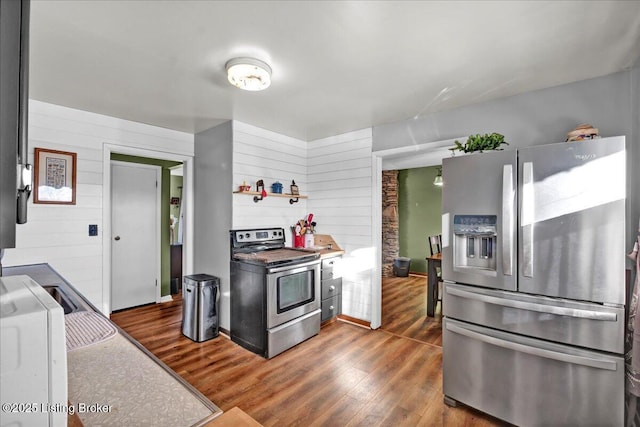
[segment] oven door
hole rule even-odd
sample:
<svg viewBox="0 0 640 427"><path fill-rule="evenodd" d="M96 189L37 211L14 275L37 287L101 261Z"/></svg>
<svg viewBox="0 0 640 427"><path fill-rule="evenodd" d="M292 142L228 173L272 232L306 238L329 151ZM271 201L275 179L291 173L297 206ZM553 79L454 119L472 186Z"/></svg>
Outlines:
<svg viewBox="0 0 640 427"><path fill-rule="evenodd" d="M314 261L269 269L267 273L267 328L273 328L277 326L320 308L320 259Z"/></svg>

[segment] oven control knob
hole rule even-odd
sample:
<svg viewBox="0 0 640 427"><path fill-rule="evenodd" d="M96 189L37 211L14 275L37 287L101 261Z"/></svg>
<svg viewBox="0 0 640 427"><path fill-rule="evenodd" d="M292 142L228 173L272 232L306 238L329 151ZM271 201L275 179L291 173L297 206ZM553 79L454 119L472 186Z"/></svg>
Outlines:
<svg viewBox="0 0 640 427"><path fill-rule="evenodd" d="M243 239L243 235L242 234L238 234L237 237L238 240L242 240Z"/></svg>
<svg viewBox="0 0 640 427"><path fill-rule="evenodd" d="M250 236L250 233L246 233L245 236L247 238L251 237Z"/></svg>

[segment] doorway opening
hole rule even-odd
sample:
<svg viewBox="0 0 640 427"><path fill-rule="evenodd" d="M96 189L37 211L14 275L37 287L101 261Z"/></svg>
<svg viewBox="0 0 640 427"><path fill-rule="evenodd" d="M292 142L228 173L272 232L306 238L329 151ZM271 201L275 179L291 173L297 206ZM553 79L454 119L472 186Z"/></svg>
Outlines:
<svg viewBox="0 0 640 427"><path fill-rule="evenodd" d="M151 207L154 201L150 194L140 194L141 187L135 196L129 196L131 208L116 209L116 176L112 174L112 216L111 221L113 233L118 235L112 243L112 310L135 306L120 300L118 304L114 304L115 297L124 292L125 296L134 300L133 290L138 288L140 302L144 299L141 295L149 295L149 290L143 289L142 280L131 283L127 286L123 285L122 281L128 282L131 277L143 278L148 275L146 282L150 280L151 264L158 265L155 284L157 288L155 302L171 301L171 295L178 293L182 275L182 239L180 219L180 209L183 162L113 153L111 155L112 168L119 163L137 166L142 172L146 168L156 168L160 171L155 187L146 189L145 193L158 192L158 201ZM153 240L152 231L143 232L147 227L139 215L154 208L158 218L157 237ZM123 262L121 266L116 262L124 255L120 253L133 248L138 248L129 256L138 258L148 254L143 263ZM115 224L119 224L119 228L130 227L130 232L136 235L135 242L120 236L122 230L113 228ZM132 193L141 183L131 181L119 189L119 193ZM156 248L144 247L143 242L155 242ZM134 221L140 222L137 226L129 225ZM116 211L125 218L116 217ZM151 260L152 253L157 255Z"/></svg>
<svg viewBox="0 0 640 427"><path fill-rule="evenodd" d="M377 265L376 272L372 280L372 304L371 325L373 329L382 326L382 286L383 274L390 268L383 265L383 256L385 252L383 246L383 221L383 217L392 214L398 215L397 206L394 208L383 202L383 171L396 171L442 165L442 159L451 155L449 147L453 146L456 139L463 141L467 138L456 138L452 139L410 146L372 152L372 162L374 181L373 201L374 213L372 224L372 234L376 243L376 253L382 254L376 258ZM384 262L390 262L386 258Z"/></svg>
<svg viewBox="0 0 640 427"><path fill-rule="evenodd" d="M108 314L113 311L112 291L114 276L112 270L114 237L112 226L115 220L112 216L111 177L111 161L122 161L140 164L155 165L161 168L160 189L161 193L158 214L159 218L158 259L158 290L156 302L172 301L172 295L180 292L182 275L191 270L193 263L192 247L193 243L193 156L162 152L151 150L105 144L103 162L103 190L105 194L103 208L103 225L105 238L103 240L103 313Z"/></svg>
<svg viewBox="0 0 640 427"><path fill-rule="evenodd" d="M183 183L184 167L182 163L169 168L170 172L169 228L170 232L169 240L170 254L170 294L173 296L180 294L182 285L183 257L184 208L183 197Z"/></svg>

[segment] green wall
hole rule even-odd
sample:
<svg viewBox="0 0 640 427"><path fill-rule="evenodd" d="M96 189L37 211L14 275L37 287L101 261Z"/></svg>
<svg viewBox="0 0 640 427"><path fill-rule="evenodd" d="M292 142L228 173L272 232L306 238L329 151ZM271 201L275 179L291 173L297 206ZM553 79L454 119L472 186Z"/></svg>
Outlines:
<svg viewBox="0 0 640 427"><path fill-rule="evenodd" d="M425 257L429 254L427 236L441 234L441 205L442 189L433 185L433 181L437 174L438 166L401 170L399 171L398 182L399 248L400 256L411 258L411 272L427 272Z"/></svg>
<svg viewBox="0 0 640 427"><path fill-rule="evenodd" d="M170 295L170 213L171 181L170 168L182 163L178 162L125 155L112 153L111 160L151 165L162 166L161 199L161 224L167 224L161 228L161 296Z"/></svg>

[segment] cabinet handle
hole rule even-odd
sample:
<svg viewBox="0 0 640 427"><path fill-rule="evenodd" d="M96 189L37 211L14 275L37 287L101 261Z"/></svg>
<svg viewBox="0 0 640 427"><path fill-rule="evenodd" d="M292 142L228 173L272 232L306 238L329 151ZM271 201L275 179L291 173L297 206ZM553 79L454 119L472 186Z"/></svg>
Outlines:
<svg viewBox="0 0 640 427"><path fill-rule="evenodd" d="M335 286L331 285L329 288L329 291L334 291L335 290Z"/></svg>
<svg viewBox="0 0 640 427"><path fill-rule="evenodd" d="M329 307L330 312L331 311L334 311L334 306L333 305Z"/></svg>

